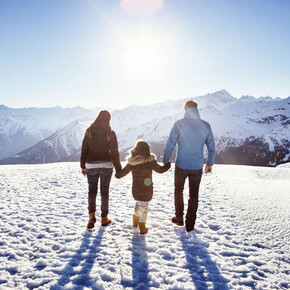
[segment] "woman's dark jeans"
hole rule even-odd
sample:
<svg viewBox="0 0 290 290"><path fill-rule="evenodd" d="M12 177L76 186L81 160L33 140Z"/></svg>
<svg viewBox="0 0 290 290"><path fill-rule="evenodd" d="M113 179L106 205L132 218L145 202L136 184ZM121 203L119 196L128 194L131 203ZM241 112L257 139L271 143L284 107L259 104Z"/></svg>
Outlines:
<svg viewBox="0 0 290 290"><path fill-rule="evenodd" d="M111 168L95 168L93 169L88 169L86 170L89 187L88 198L88 208L89 212L95 212L96 210L96 201L98 186L98 182L100 178L101 205L101 216L105 218L108 214L109 200L109 187L112 175L113 169Z"/></svg>
<svg viewBox="0 0 290 290"><path fill-rule="evenodd" d="M175 199L175 213L177 220L183 221L184 206L183 195L184 186L186 178L188 177L189 183L189 195L187 212L186 217L186 230L190 230L194 229L195 222L198 205L198 199L199 187L202 175L202 169L198 170L192 170L182 169L176 166L175 169L175 189L174 193Z"/></svg>

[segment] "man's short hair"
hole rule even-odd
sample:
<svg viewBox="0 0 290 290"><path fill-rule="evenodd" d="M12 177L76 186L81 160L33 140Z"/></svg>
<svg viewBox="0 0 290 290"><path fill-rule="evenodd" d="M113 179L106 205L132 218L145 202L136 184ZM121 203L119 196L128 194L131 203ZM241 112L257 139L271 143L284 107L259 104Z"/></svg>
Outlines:
<svg viewBox="0 0 290 290"><path fill-rule="evenodd" d="M185 110L189 108L197 108L197 103L192 100L187 101L184 105L184 108Z"/></svg>

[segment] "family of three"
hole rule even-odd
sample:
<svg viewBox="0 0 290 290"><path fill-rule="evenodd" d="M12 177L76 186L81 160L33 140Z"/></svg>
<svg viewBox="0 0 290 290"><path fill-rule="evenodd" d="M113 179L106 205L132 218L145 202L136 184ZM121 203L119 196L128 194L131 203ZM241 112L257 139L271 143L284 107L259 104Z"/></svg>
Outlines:
<svg viewBox="0 0 290 290"><path fill-rule="evenodd" d="M204 145L206 145L208 154L205 169L205 173L211 172L215 157L215 144L213 134L209 123L201 119L197 107L197 103L191 100L186 102L184 106L185 112L184 117L174 123L164 149L163 166L158 164L155 155L151 153L150 146L146 141L140 140L136 142L135 146L131 149L128 157L126 166L122 168L120 161L116 134L111 128L110 124L111 116L108 111L101 111L96 119L86 131L82 144L80 166L81 164L82 175L87 176L88 184L88 202L89 220L87 228L92 229L96 222L96 199L98 188L98 184L100 181L101 205L101 223L103 227L112 222L108 217L109 207L109 187L114 167L116 172L115 177L120 179L132 171L132 191L133 197L136 201L133 217L133 227L139 227L140 234L145 234L148 230L146 223L148 205L153 196L153 190L152 171L160 173L166 172L170 167L170 159L176 145L177 145L177 150L175 162L174 181L174 195L175 215L172 219L173 223L180 226L184 226L184 206L183 195L184 185L187 178L189 183L189 195L185 225L188 232L194 229L198 204L198 196L203 167L203 153Z"/></svg>

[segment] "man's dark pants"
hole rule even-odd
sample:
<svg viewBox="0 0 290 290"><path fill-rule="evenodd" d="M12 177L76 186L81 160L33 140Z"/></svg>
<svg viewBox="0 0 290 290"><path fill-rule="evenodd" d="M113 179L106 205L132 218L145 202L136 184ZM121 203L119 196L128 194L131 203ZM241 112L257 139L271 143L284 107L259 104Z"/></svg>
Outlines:
<svg viewBox="0 0 290 290"><path fill-rule="evenodd" d="M88 208L89 212L95 212L96 210L96 199L98 187L98 182L100 178L101 205L101 216L103 217L107 217L108 213L109 203L109 187L112 175L113 169L109 168L96 168L92 169L87 169L87 177L89 186L88 199Z"/></svg>
<svg viewBox="0 0 290 290"><path fill-rule="evenodd" d="M189 181L189 195L187 212L186 217L186 230L190 230L194 229L196 219L196 215L198 206L198 199L199 187L202 175L202 169L196 170L192 170L182 169L176 166L175 169L175 189L174 193L175 199L175 213L177 220L183 221L184 205L183 196L184 184L187 177Z"/></svg>

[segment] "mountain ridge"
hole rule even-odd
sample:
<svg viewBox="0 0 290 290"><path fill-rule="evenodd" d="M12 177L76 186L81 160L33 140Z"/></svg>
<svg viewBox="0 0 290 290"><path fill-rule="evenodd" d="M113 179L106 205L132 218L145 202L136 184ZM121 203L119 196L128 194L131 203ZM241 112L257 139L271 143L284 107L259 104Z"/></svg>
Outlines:
<svg viewBox="0 0 290 290"><path fill-rule="evenodd" d="M248 96L243 96L239 99L233 97L225 90L221 90L214 93L198 97L165 101L145 106L133 106L111 111L112 117L111 125L118 137L119 146L123 158L126 153L127 149L133 146L136 140L142 138L149 141L159 160L162 158L162 151L172 126L176 120L182 118L184 113L183 104L191 98L197 101L201 117L211 124L215 137L217 149L217 162L223 163L225 162L243 164L243 160L256 160L255 151L259 154L261 146L265 158L260 158L258 163L253 161L250 165L275 165L275 151L283 155L283 161L289 161L289 151L290 101L290 97L283 99L256 98ZM13 163L33 162L37 163L63 161L73 161L79 158L81 142L85 128L78 125L81 120L88 126L88 121L94 120L98 113L98 109L94 110L88 110L76 106L73 110L66 109L68 114L60 114L57 119L59 128L41 140L42 142L47 138L56 139L53 143L56 147L44 147L37 142L24 150L11 155L7 158L2 158L1 163L10 163L13 158ZM41 152L47 148L52 152L67 152L67 150L61 150L61 139L56 132L66 127L59 123L72 126L63 131L70 139L70 145L75 150L69 151L71 155L63 153L54 158L34 159L31 152L43 158L44 154L36 153ZM27 115L27 120L20 119L28 124L31 116ZM0 141L3 130L0 126ZM70 131L76 132L74 138ZM0 121L3 116L0 109ZM24 157L26 153L30 158ZM248 147L253 149L246 151ZM59 106L56 110L61 110Z"/></svg>

